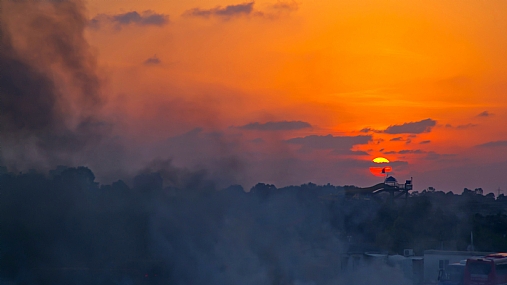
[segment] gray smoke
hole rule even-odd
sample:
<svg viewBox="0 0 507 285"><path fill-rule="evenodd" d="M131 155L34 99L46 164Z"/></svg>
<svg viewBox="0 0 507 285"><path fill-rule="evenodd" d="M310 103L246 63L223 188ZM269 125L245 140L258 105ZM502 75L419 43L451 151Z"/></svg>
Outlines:
<svg viewBox="0 0 507 285"><path fill-rule="evenodd" d="M69 162L71 155L97 144L110 127L95 116L97 110L101 105L100 80L96 73L96 60L83 34L87 23L84 13L84 4L78 0L60 1L2 1L0 31L0 141L3 150L4 162L12 168L21 168L51 165Z"/></svg>
<svg viewBox="0 0 507 285"><path fill-rule="evenodd" d="M120 181L107 185L98 185L92 171L84 167L73 168L59 167L46 174L36 172L0 175L0 228L0 280L2 284L126 284L285 284L289 285L312 284L363 284L367 285L388 284L406 285L410 283L400 270L383 263L347 266L348 235L352 227L356 227L375 217L378 207L376 202L352 201L339 194L343 189L329 185L323 186L308 184L278 189L272 185L258 184L248 193L240 185L218 190L203 172L194 173L172 167L169 162L156 162L134 177L130 186Z"/></svg>

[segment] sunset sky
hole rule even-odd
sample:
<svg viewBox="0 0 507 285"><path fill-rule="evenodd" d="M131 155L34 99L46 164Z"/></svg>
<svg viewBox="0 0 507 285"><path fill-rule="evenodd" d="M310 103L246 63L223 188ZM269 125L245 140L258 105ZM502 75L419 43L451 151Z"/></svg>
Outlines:
<svg viewBox="0 0 507 285"><path fill-rule="evenodd" d="M111 137L121 142L124 153L119 164L81 157L74 162L89 165L99 177L109 175L99 173L104 166L121 168L133 172L157 160L172 160L173 166L191 169L205 168L211 176L225 184L241 184L247 189L259 182L281 186L306 183L370 186L382 180L369 172L373 157L382 156L390 160L394 176L401 180L414 178L414 189L420 191L430 186L440 190L461 193L464 188L482 187L486 192L497 192L498 186L507 192L507 2L502 0L377 0L339 1L316 0L279 1L275 0L248 2L229 0L88 0L84 5L87 24L83 35L95 60L103 103L97 113L101 120L111 123Z"/></svg>

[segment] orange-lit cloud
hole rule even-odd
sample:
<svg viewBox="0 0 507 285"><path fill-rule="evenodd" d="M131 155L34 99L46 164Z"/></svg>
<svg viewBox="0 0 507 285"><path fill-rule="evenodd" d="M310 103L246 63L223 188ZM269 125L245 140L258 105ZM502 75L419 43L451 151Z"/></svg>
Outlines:
<svg viewBox="0 0 507 285"><path fill-rule="evenodd" d="M110 15L102 14L96 16L90 20L90 27L96 29L100 29L101 25L108 24L113 24L119 30L123 26L133 25L146 26L163 26L169 23L169 16L162 14L158 14L150 10L148 10L141 13L134 11L114 15Z"/></svg>
<svg viewBox="0 0 507 285"><path fill-rule="evenodd" d="M211 9L194 8L185 12L184 14L185 16L208 17L212 16L225 17L227 18L236 16L245 15L250 15L253 11L254 2L249 2L240 4L230 5L223 7L219 6Z"/></svg>
<svg viewBox="0 0 507 285"><path fill-rule="evenodd" d="M416 134L428 132L430 132L432 128L436 125L436 121L431 119L426 119L416 122L412 122L406 123L399 125L392 125L386 128L383 132L389 134L404 134L402 133Z"/></svg>

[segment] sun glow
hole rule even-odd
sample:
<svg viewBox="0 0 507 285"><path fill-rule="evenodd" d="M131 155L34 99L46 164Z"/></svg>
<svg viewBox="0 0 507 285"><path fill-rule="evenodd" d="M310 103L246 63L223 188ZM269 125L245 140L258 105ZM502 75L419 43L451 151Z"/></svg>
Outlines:
<svg viewBox="0 0 507 285"><path fill-rule="evenodd" d="M377 157L373 159L373 162L376 163L387 163L391 162L387 159L383 157Z"/></svg>
<svg viewBox="0 0 507 285"><path fill-rule="evenodd" d="M380 164L383 166L375 166L369 167L370 172L374 175L379 177L383 177L384 176L388 173L392 171L392 167L387 165L390 161L387 159L383 157L377 157L372 160L375 164L376 165Z"/></svg>

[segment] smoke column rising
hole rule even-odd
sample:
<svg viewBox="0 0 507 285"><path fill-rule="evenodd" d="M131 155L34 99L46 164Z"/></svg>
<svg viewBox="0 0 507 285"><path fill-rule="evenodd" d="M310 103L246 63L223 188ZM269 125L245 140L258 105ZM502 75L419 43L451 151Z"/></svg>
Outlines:
<svg viewBox="0 0 507 285"><path fill-rule="evenodd" d="M84 15L84 4L80 1L2 1L1 23L0 76L0 135L5 163L11 168L37 167L69 162L77 153L99 143L103 135L108 129L108 124L100 121L95 115L102 102L100 94L100 81L96 73L96 64L95 59L83 35L87 20Z"/></svg>

